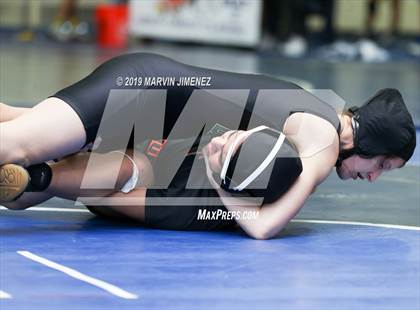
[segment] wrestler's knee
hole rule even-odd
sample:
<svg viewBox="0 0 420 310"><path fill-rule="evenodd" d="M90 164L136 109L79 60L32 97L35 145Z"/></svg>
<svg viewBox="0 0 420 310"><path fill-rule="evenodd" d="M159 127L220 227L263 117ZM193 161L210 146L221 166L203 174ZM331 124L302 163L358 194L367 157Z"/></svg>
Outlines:
<svg viewBox="0 0 420 310"><path fill-rule="evenodd" d="M45 192L26 192L17 199L17 200L10 202L2 202L2 205L11 210L24 210L26 209L42 203L48 200L53 197L51 195Z"/></svg>
<svg viewBox="0 0 420 310"><path fill-rule="evenodd" d="M24 210L32 206L32 205L29 204L21 201L15 201L11 202L6 202L2 203L3 206L10 210Z"/></svg>
<svg viewBox="0 0 420 310"><path fill-rule="evenodd" d="M5 133L1 135L0 164L11 163L17 164L22 166L26 166L30 165L29 159L30 149L28 146L23 145L19 144L19 139L16 138L13 131L9 129L6 125L8 123L0 123L0 132Z"/></svg>

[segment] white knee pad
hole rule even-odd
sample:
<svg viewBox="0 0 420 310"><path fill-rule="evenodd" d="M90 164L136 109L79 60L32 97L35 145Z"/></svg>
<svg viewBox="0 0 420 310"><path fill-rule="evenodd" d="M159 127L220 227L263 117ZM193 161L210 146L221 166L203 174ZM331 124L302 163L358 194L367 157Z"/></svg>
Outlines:
<svg viewBox="0 0 420 310"><path fill-rule="evenodd" d="M139 170L136 164L132 158L123 152L121 151L114 151L111 153L120 153L124 155L125 157L129 159L133 166L132 169L132 174L130 178L120 190L120 191L124 193L128 193L135 189L139 179Z"/></svg>

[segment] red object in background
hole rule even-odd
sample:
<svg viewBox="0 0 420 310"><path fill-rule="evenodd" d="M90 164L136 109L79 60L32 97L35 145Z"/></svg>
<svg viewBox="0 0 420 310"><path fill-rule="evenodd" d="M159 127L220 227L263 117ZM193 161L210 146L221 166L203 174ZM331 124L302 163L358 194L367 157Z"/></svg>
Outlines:
<svg viewBox="0 0 420 310"><path fill-rule="evenodd" d="M123 4L118 4L114 5L110 4L105 4L101 5L98 5L95 12L96 16L97 28L97 40L100 46L105 47L121 48L126 46L127 42L128 32L128 9L127 5Z"/></svg>

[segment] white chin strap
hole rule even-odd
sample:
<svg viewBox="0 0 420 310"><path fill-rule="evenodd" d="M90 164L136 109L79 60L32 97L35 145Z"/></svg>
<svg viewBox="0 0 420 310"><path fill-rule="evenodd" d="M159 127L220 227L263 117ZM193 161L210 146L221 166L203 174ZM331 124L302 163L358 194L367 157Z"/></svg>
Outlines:
<svg viewBox="0 0 420 310"><path fill-rule="evenodd" d="M233 190L240 191L244 189L261 174L275 157L285 140L285 135L282 133L272 129L266 126L260 126L248 131L251 134L267 129L275 132L279 134L279 136L273 148L261 164L241 183L237 186L233 188ZM235 149L239 142L239 137L236 137L235 141L231 145L228 150L221 172L220 177L225 183L225 179L228 168Z"/></svg>

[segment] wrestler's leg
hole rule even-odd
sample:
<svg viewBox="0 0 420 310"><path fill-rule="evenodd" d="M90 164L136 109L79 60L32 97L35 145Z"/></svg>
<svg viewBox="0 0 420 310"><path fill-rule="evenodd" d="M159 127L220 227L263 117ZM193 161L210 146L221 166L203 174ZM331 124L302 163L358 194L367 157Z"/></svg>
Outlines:
<svg viewBox="0 0 420 310"><path fill-rule="evenodd" d="M39 204L48 200L52 197L49 193L42 192L32 193L25 193L16 201L5 203L7 202L1 204L5 206L9 209L16 210L20 210L25 209L34 205ZM4 122L13 120L24 114L29 112L32 109L28 107L17 107L8 105L0 102L0 122Z"/></svg>
<svg viewBox="0 0 420 310"><path fill-rule="evenodd" d="M16 163L23 166L27 166L57 158L60 158L78 151L85 145L86 135L82 122L76 112L65 102L57 98L52 97L43 101L31 109L27 112L12 120L0 123L0 164L12 163Z"/></svg>
<svg viewBox="0 0 420 310"><path fill-rule="evenodd" d="M53 197L52 195L46 192L26 192L28 193L23 193L23 195L19 197L20 198L15 201L11 202L3 202L0 204L11 210L23 210L33 206L37 205L46 201Z"/></svg>
<svg viewBox="0 0 420 310"><path fill-rule="evenodd" d="M153 176L152 167L145 154L137 153L133 157L133 151L128 149L127 154L134 159L140 178L136 188L128 193L118 192L132 175L133 167L132 162L125 157L119 174L115 189L105 190L81 190L80 185L86 168L88 157L88 153L76 155L52 165L53 173L53 179L47 191L55 196L75 200L81 196L98 197L95 200L95 205L89 205L89 209L96 214L117 219L126 218L138 221L144 221L144 211L146 187L153 182ZM101 162L105 168L93 171L95 175L89 177L102 181L107 178L113 177L108 168L111 162L117 159L120 154L112 152L101 156ZM123 202L126 198L130 200L126 206Z"/></svg>
<svg viewBox="0 0 420 310"><path fill-rule="evenodd" d="M122 188L132 175L132 164L125 158L119 168L115 165L116 160L120 158L121 154L115 153L97 154L98 165L95 170L89 172L89 179L93 182L97 181L97 184L108 183L107 180L114 181L116 173L118 174L117 180L114 188L104 189L81 189L81 186L89 159L90 153L80 153L66 158L56 163L51 164L52 172L52 179L50 184L46 191L52 195L62 198L73 200L77 200L77 198L82 196L97 197L104 197ZM119 172L114 170L119 169Z"/></svg>
<svg viewBox="0 0 420 310"><path fill-rule="evenodd" d="M126 194L119 191L131 176L133 167L132 163L126 158L125 158L121 167L115 189L107 190L81 190L80 186L88 159L87 154L80 154L52 165L54 177L50 186L48 192L60 197L75 200L82 196L98 197L95 201L95 205L89 205L88 207L93 213L110 218L119 219L129 219L139 221L144 221L144 211L146 187L153 182L153 176L152 167L147 157L138 152L133 158L133 151L128 149L127 154L134 159L139 172L140 178L138 185L139 187ZM107 154L101 155L104 169L98 169L94 171L95 175L91 176L99 181L112 177L108 168L110 162L117 159L116 158L120 154L111 152ZM122 203L127 198L131 199L127 205Z"/></svg>
<svg viewBox="0 0 420 310"><path fill-rule="evenodd" d="M12 120L30 111L31 109L32 108L24 107L18 107L10 106L6 104L0 102L0 122L4 122Z"/></svg>
<svg viewBox="0 0 420 310"><path fill-rule="evenodd" d="M56 163L51 164L52 174L51 183L45 191L51 195L66 199L75 200L80 197L106 197L120 190L133 175L133 164L128 158L124 156L121 165L119 165L121 153L111 152L104 154L95 154L98 163L93 171L89 171L89 180L97 184L107 184L115 181L115 188L101 189L81 189L81 184L85 175L86 169L89 159L90 153L80 153L66 158ZM137 186L143 187L147 186L153 182L153 176L152 167L146 156L139 152L134 157L131 149L125 153L134 160L139 173L139 178ZM114 175L118 175L116 181Z"/></svg>
<svg viewBox="0 0 420 310"><path fill-rule="evenodd" d="M119 169L115 187L110 189L80 189L81 185L89 158L89 153L81 153L66 158L56 163L51 163L52 177L51 182L46 190L42 192L26 192L15 201L1 204L10 209L25 209L47 200L55 196L66 199L75 200L79 197L87 196L92 197L109 197L115 194L115 197L127 195L118 192L131 177L133 172L133 163L125 156L122 163L118 168ZM113 181L115 174L111 171L110 167L113 161L119 160L120 154L113 152L106 154L98 154L98 159L103 168L96 169L90 177L94 181L102 182L107 179ZM133 158L133 151L128 149L127 154L134 160L140 176L137 186L147 186L153 182L153 174L151 165L147 158L143 154L137 153Z"/></svg>
<svg viewBox="0 0 420 310"><path fill-rule="evenodd" d="M130 178L132 169L128 161L124 160L118 173L118 177L116 181L115 189L97 190L81 190L80 187L89 158L89 153L80 153L61 160L56 163L49 164L52 172L52 178L48 187L43 192L25 192L15 201L1 203L7 208L16 210L25 209L45 201L55 196L66 199L75 200L81 196L106 196L112 193L117 189L121 188L126 181ZM98 159L102 167L92 172L95 174L90 177L94 180L102 181L114 176L111 172L109 168L113 160L115 160L118 154L112 153L110 154L100 154Z"/></svg>
<svg viewBox="0 0 420 310"><path fill-rule="evenodd" d="M94 206L92 205L87 206L90 211L98 215L103 216L107 218L114 219L125 219L137 221L144 222L145 216L145 207L146 193L147 189L143 187L139 187L128 193L116 192L106 197L102 200L97 201ZM128 199L128 204L123 202Z"/></svg>
<svg viewBox="0 0 420 310"><path fill-rule="evenodd" d="M39 204L48 200L53 197L49 194L44 192L36 192L32 193L25 193L16 201L5 203L7 202L1 203L9 209L16 210L22 210L35 205ZM17 107L8 105L0 102L0 122L4 122L13 120L17 118L26 113L30 112L31 108L29 107Z"/></svg>

